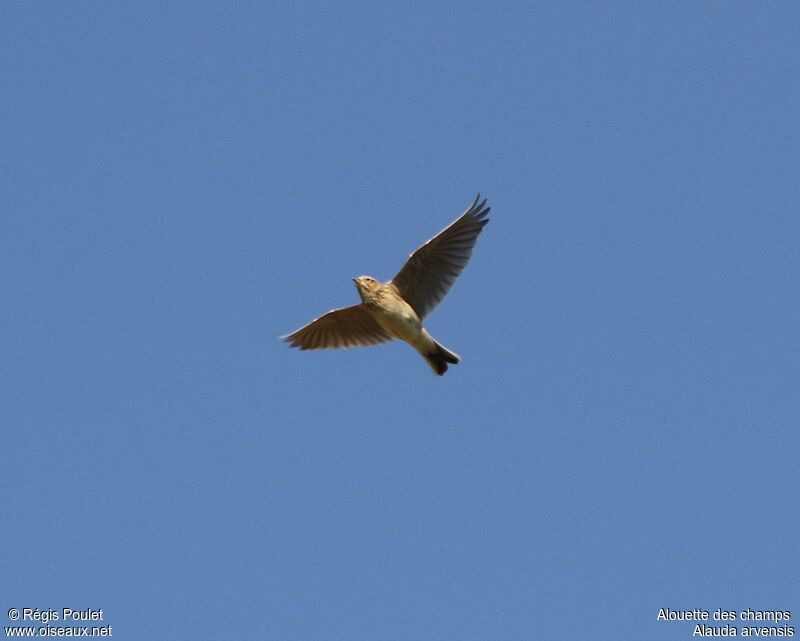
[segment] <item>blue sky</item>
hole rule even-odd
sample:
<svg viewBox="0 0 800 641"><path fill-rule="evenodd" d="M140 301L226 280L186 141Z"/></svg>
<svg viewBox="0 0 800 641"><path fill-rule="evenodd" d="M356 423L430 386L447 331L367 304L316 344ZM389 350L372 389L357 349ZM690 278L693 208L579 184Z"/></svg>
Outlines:
<svg viewBox="0 0 800 641"><path fill-rule="evenodd" d="M3 499L1 617L10 608L101 608L115 638L337 640L689 639L691 624L655 621L659 608L789 610L799 617L800 289L800 85L799 4L786 2L328 3L38 3L4 3L0 9L3 88L2 351ZM407 344L312 352L291 350L277 338L332 308L358 302L352 276L392 277L408 253L463 211L478 190L490 200L492 215L467 269L425 325L463 360L439 379Z"/></svg>

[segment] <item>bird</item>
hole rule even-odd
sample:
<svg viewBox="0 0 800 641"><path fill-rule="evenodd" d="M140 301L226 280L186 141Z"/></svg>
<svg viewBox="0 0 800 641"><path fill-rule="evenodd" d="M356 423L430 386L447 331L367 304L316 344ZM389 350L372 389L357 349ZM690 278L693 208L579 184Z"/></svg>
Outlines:
<svg viewBox="0 0 800 641"><path fill-rule="evenodd" d="M460 356L437 342L423 326L422 321L443 299L469 260L478 237L490 219L486 217L490 209L478 194L470 206L449 225L410 254L405 263L393 278L384 283L367 274L352 279L361 298L361 303L331 310L291 333L280 338L301 350L377 345L395 339L404 340L420 353L436 375L442 376L448 369L448 365L459 363Z"/></svg>

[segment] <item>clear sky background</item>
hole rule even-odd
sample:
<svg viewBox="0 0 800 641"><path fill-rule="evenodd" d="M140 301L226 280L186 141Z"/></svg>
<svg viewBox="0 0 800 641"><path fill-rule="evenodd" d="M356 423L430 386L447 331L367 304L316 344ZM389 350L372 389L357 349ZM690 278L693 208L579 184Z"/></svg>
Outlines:
<svg viewBox="0 0 800 641"><path fill-rule="evenodd" d="M659 608L789 610L800 635L800 435L800 5L795 2L502 2L2 3L2 247L2 564L0 620L10 608L101 608L115 638L329 640L691 639L691 624L656 622ZM359 301L351 278L364 273L388 280L412 250L462 212L480 190L493 209L469 266L425 325L463 360L440 378L403 342L359 349L299 352L277 339L324 312Z"/></svg>

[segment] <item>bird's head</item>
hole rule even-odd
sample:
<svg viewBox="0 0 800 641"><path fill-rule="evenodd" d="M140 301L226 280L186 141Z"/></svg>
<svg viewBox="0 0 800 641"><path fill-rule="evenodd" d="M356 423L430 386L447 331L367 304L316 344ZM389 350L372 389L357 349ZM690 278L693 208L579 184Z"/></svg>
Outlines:
<svg viewBox="0 0 800 641"><path fill-rule="evenodd" d="M363 301L367 297L378 289L381 285L381 283L375 279L369 276L360 276L353 279L357 289Z"/></svg>

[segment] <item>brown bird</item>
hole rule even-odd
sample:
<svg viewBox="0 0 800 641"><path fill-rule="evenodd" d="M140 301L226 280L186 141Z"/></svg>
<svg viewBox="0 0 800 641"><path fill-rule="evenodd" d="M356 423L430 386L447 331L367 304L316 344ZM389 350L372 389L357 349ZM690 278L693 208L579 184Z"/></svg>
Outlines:
<svg viewBox="0 0 800 641"><path fill-rule="evenodd" d="M422 355L437 375L442 375L448 368L448 363L459 363L459 356L435 341L422 325L422 319L441 301L469 260L478 236L489 220L486 216L490 210L478 195L469 208L451 224L412 253L398 273L388 282L382 283L369 276L362 276L353 279L362 301L355 305L330 311L283 338L299 349L340 348L383 343L398 338L407 342Z"/></svg>

